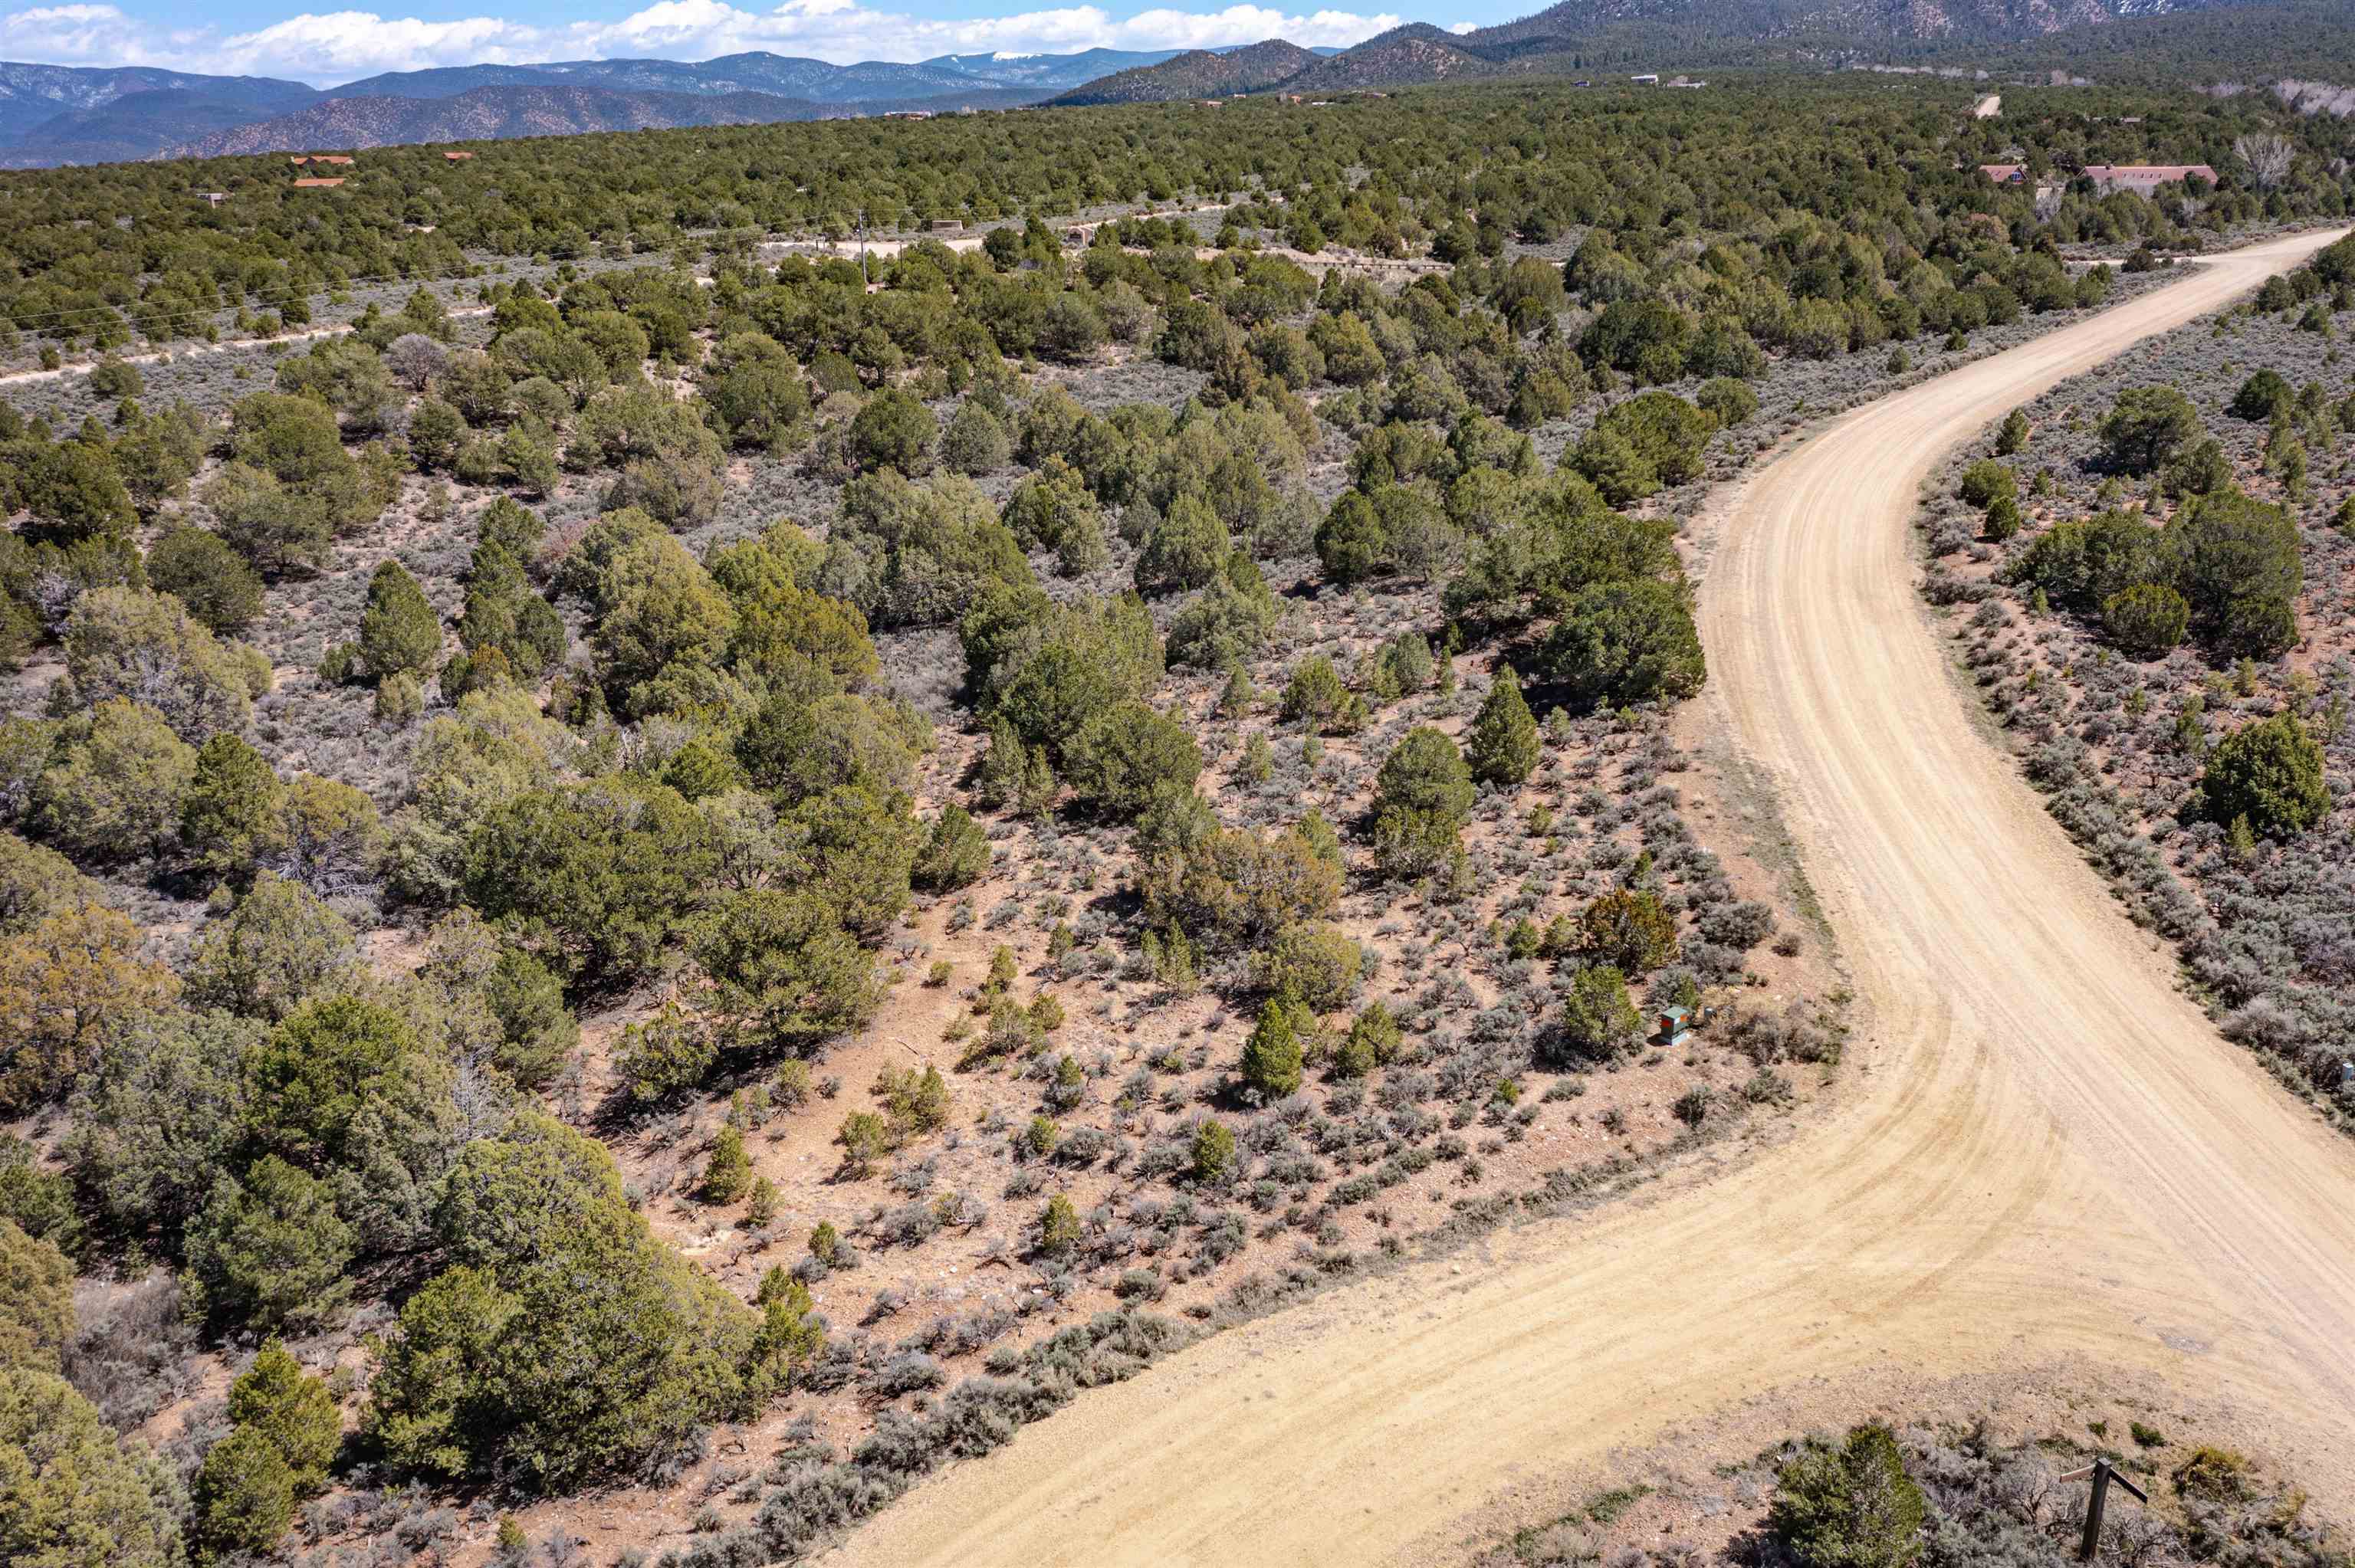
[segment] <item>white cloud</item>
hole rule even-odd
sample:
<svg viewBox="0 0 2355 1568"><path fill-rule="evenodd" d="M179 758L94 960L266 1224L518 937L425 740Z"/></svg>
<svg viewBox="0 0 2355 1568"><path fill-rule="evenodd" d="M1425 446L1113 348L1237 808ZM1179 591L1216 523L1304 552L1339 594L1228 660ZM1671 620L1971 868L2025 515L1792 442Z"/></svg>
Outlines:
<svg viewBox="0 0 2355 1568"><path fill-rule="evenodd" d="M1119 18L1094 4L948 21L870 6L866 0L784 0L769 10L748 10L723 0L658 0L617 19L541 26L487 16L432 21L354 10L300 14L255 30L228 34L208 27L173 29L133 16L111 3L40 6L0 16L0 58L82 65L158 65L196 71L282 76L330 85L380 72L455 65L634 56L692 59L755 49L847 64L867 59L911 61L945 53L1032 54L1100 47L1134 49L1221 47L1280 37L1304 46L1347 46L1399 25L1400 16L1326 10L1299 14L1242 2L1208 12L1160 6Z"/></svg>

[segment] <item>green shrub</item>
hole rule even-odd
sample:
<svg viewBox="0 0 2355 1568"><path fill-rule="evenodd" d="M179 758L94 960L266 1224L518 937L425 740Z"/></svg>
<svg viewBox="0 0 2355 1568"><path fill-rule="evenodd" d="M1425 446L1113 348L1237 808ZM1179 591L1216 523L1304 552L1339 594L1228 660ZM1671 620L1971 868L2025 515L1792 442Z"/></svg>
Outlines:
<svg viewBox="0 0 2355 1568"><path fill-rule="evenodd" d="M2018 493L2017 477L2009 466L1991 460L1979 460L1969 464L1964 471L1958 488L1959 497L1967 503L1985 510L1999 497L2016 500Z"/></svg>
<svg viewBox="0 0 2355 1568"><path fill-rule="evenodd" d="M1271 944L1252 958L1252 979L1257 988L1277 998L1297 1001L1317 1013L1329 1012L1345 1001L1357 986L1363 967L1363 954L1358 944L1335 926L1295 922L1281 928Z"/></svg>
<svg viewBox="0 0 2355 1568"><path fill-rule="evenodd" d="M1313 544L1324 574L1333 583L1347 586L1364 580L1388 568L1391 557L1389 538L1372 502L1363 492L1352 489L1337 499L1315 532Z"/></svg>
<svg viewBox="0 0 2355 1568"><path fill-rule="evenodd" d="M2010 495L1998 495L1987 505L1984 519L1985 531L1988 538L1999 543L2016 536L2024 524L2024 519L2019 502Z"/></svg>
<svg viewBox="0 0 2355 1568"><path fill-rule="evenodd" d="M911 870L911 882L916 887L936 894L956 891L979 882L988 872L993 853L986 833L964 808L953 803L945 806L932 826Z"/></svg>
<svg viewBox="0 0 2355 1568"><path fill-rule="evenodd" d="M719 1204L732 1203L743 1196L752 1182L752 1171L741 1131L733 1127L723 1127L714 1138L700 1183L700 1193L707 1202Z"/></svg>
<svg viewBox="0 0 2355 1568"><path fill-rule="evenodd" d="M1224 1181L1234 1170L1237 1152L1236 1139L1231 1129L1215 1118L1205 1118L1197 1127L1190 1147L1190 1171L1195 1180L1207 1184Z"/></svg>
<svg viewBox="0 0 2355 1568"><path fill-rule="evenodd" d="M1057 1193L1050 1197L1042 1213L1039 1225L1038 1246L1039 1251L1050 1255L1060 1255L1070 1252L1082 1237L1082 1227L1077 1211L1067 1195Z"/></svg>
<svg viewBox="0 0 2355 1568"><path fill-rule="evenodd" d="M1578 947L1595 962L1629 975L1647 972L1665 963L1676 949L1677 923L1650 889L1619 888L1601 895L1589 904L1578 919Z"/></svg>
<svg viewBox="0 0 2355 1568"><path fill-rule="evenodd" d="M1265 1103L1281 1099L1300 1088L1305 1054L1294 1025L1291 1005L1279 999L1264 1003L1257 1022L1243 1048L1240 1067L1241 1082Z"/></svg>
<svg viewBox="0 0 2355 1568"><path fill-rule="evenodd" d="M2023 409L2014 408L2000 424L1995 444L1995 451L1999 456L2014 455L2025 448L2030 433L2030 426Z"/></svg>
<svg viewBox="0 0 2355 1568"><path fill-rule="evenodd" d="M180 599L197 621L218 636L241 634L261 609L263 588L259 575L216 534L184 523L165 534L148 553L145 565L150 587Z"/></svg>
<svg viewBox="0 0 2355 1568"><path fill-rule="evenodd" d="M58 1372L60 1353L75 1328L72 1266L52 1242L28 1234L11 1219L0 1215L0 1368Z"/></svg>
<svg viewBox="0 0 2355 1568"><path fill-rule="evenodd" d="M2258 838L2287 839L2313 826L2330 811L2331 800L2325 779L2323 748L2294 714L2285 712L2244 726L2218 743L2209 756L2200 786L2208 817L2227 826L2243 820Z"/></svg>
<svg viewBox="0 0 2355 1568"><path fill-rule="evenodd" d="M2148 473L2200 436L2202 429L2196 409L2180 391L2168 385L2130 388L2121 394L2099 428L2105 464L2115 471L2137 475Z"/></svg>
<svg viewBox="0 0 2355 1568"><path fill-rule="evenodd" d="M710 1033L677 1007L669 1004L651 1019L625 1026L614 1053L613 1068L634 1099L647 1104L677 1097L701 1084L718 1060L718 1046Z"/></svg>
<svg viewBox="0 0 2355 1568"><path fill-rule="evenodd" d="M1369 1002L1354 1020L1337 1052L1337 1065L1344 1076L1358 1077L1394 1061L1400 1054L1403 1037L1397 1021L1386 1004L1377 1000Z"/></svg>
<svg viewBox="0 0 2355 1568"><path fill-rule="evenodd" d="M357 1236L338 1214L328 1184L268 1154L248 1170L241 1180L224 1173L186 1237L186 1266L208 1315L218 1323L271 1330L286 1325L314 1326L334 1317L353 1287L347 1270L357 1249Z"/></svg>
<svg viewBox="0 0 2355 1568"><path fill-rule="evenodd" d="M1607 1061L1636 1038L1643 1027L1621 969L1608 962L1582 965L1572 975L1557 1028L1547 1036L1546 1054L1568 1065L1589 1061Z"/></svg>
<svg viewBox="0 0 2355 1568"><path fill-rule="evenodd" d="M1091 720L1070 747L1065 776L1081 798L1096 810L1114 821L1133 821L1160 792L1189 792L1203 766L1199 749L1186 726L1133 699L1109 707Z"/></svg>
<svg viewBox="0 0 2355 1568"><path fill-rule="evenodd" d="M1767 1527L1807 1568L1911 1568L1922 1553L1928 1509L1920 1489L1907 1474L1894 1438L1884 1427L1870 1425L1855 1427L1840 1448L1812 1443L1780 1471Z"/></svg>
<svg viewBox="0 0 2355 1568"><path fill-rule="evenodd" d="M1280 697L1280 714L1288 722L1301 722L1322 733L1350 734L1364 722L1364 704L1348 688L1328 656L1314 654L1302 661L1288 678Z"/></svg>
<svg viewBox="0 0 2355 1568"><path fill-rule="evenodd" d="M1375 850L1385 868L1395 875L1421 874L1439 864L1456 845L1461 827L1476 799L1471 771L1453 740L1436 728L1418 726L1401 740L1377 774L1372 812Z"/></svg>
<svg viewBox="0 0 2355 1568"><path fill-rule="evenodd" d="M1580 591L1571 601L1540 652L1540 666L1576 701L1588 705L1620 706L1641 702L1679 700L1698 693L1706 679L1706 662L1686 598L1678 586L1653 578L1599 583Z"/></svg>
<svg viewBox="0 0 2355 1568"><path fill-rule="evenodd" d="M2243 380L2229 405L2229 410L2235 418L2249 421L2271 420L2277 413L2295 405L2295 393L2286 380L2276 370L2264 366Z"/></svg>
<svg viewBox="0 0 2355 1568"><path fill-rule="evenodd" d="M862 469L891 468L911 478L925 473L932 467L932 446L939 430L933 416L914 395L897 387L887 387L868 399L850 423L849 439L852 456Z"/></svg>
<svg viewBox="0 0 2355 1568"><path fill-rule="evenodd" d="M292 1473L282 1453L259 1431L239 1429L208 1449L197 1476L195 1489L196 1531L205 1547L214 1553L266 1552L277 1543L293 1520L296 1500Z"/></svg>
<svg viewBox="0 0 2355 1568"><path fill-rule="evenodd" d="M120 1437L84 1397L61 1377L37 1370L0 1368L0 1562L71 1568L177 1568L186 1561L180 1521L185 1501L173 1470L139 1442Z"/></svg>
<svg viewBox="0 0 2355 1568"><path fill-rule="evenodd" d="M229 1415L237 1429L259 1433L276 1449L285 1462L296 1494L308 1496L323 1489L343 1437L336 1400L324 1379L304 1373L293 1356L275 1340L266 1342L249 1370L233 1381L229 1394Z"/></svg>
<svg viewBox="0 0 2355 1568"><path fill-rule="evenodd" d="M263 857L282 853L289 845L284 816L286 788L266 759L239 736L225 732L211 736L197 750L193 776L180 804L179 836L195 866L211 875L245 882Z"/></svg>
<svg viewBox="0 0 2355 1568"><path fill-rule="evenodd" d="M407 1301L381 1354L363 1430L396 1469L444 1477L500 1476L536 1491L559 1492L635 1470L652 1458L678 1452L702 1425L748 1414L758 1315L655 1237L625 1202L618 1175L602 1145L528 1110L497 1137L468 1145L453 1169L435 1226L450 1265Z"/></svg>
<svg viewBox="0 0 2355 1568"><path fill-rule="evenodd" d="M1135 560L1135 581L1139 593L1203 587L1220 576L1233 547L1227 526L1207 503L1192 494L1179 495L1148 534Z"/></svg>
<svg viewBox="0 0 2355 1568"><path fill-rule="evenodd" d="M1731 429L1745 423L1757 413L1759 403L1756 395L1743 380L1729 376L1720 376L1703 384L1695 395L1694 403L1714 418L1720 428Z"/></svg>
<svg viewBox="0 0 2355 1568"><path fill-rule="evenodd" d="M2181 642L2190 624L2190 606L2182 596L2170 588L2157 584L2138 584L2110 596L2102 604L2105 630L2133 657L2147 660L2161 658Z"/></svg>
<svg viewBox="0 0 2355 1568"><path fill-rule="evenodd" d="M1527 705L1513 671L1501 667L1472 727L1467 745L1468 763L1474 779L1506 788L1524 784L1533 773L1542 752L1537 723Z"/></svg>
<svg viewBox="0 0 2355 1568"><path fill-rule="evenodd" d="M368 675L379 681L395 674L422 675L439 663L442 640L441 620L413 577L396 560L381 561L371 578L358 635L359 658Z"/></svg>

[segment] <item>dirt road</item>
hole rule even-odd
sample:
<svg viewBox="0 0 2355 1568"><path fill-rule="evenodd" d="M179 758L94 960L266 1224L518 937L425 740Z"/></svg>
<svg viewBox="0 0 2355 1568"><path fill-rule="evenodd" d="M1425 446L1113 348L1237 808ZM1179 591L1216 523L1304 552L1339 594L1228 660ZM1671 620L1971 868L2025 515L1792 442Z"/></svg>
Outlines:
<svg viewBox="0 0 2355 1568"><path fill-rule="evenodd" d="M2167 1379L2265 1413L2267 1438L2325 1494L2349 1478L2355 1393L2355 1148L2317 1125L2173 990L2170 962L2132 927L2003 758L1977 735L1915 601L1908 523L1920 481L1946 449L2042 389L2153 334L2214 309L2330 238L2314 236L2229 256L2115 310L1857 411L1756 473L1727 517L1701 597L1712 718L1774 779L1804 862L1853 969L1865 1021L1846 1089L1821 1118L1712 1181L1695 1171L1646 1202L1507 1234L1483 1260L1421 1266L1219 1337L1119 1388L1092 1393L989 1458L949 1470L856 1534L832 1561L865 1564L1359 1563L1446 1552L1466 1511L1520 1475L1583 1462L1750 1399L1816 1386L1875 1388L2062 1358Z"/></svg>

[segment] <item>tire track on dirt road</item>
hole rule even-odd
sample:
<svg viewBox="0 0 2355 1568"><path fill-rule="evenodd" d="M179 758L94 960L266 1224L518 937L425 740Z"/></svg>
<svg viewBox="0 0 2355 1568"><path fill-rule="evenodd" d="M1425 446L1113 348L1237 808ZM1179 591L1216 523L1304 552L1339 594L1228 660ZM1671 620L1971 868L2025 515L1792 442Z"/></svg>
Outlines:
<svg viewBox="0 0 2355 1568"><path fill-rule="evenodd" d="M2336 236L2303 236L2212 259L2167 288L1850 413L1751 476L1727 513L1700 602L1712 678L1705 713L1774 783L1798 855L1854 975L1863 1019L1847 1082L1824 1111L1721 1175L1696 1166L1636 1202L1497 1235L1487 1263L1419 1265L1217 1337L1117 1388L1092 1392L987 1458L953 1467L855 1534L830 1560L871 1564L1364 1563L1458 1542L1465 1513L1529 1469L1575 1467L1757 1397L1819 1387L1878 1392L2061 1360L2190 1387L2264 1413L2267 1434L2318 1486L2349 1478L2355 1412L2355 1147L2319 1126L2175 991L2172 963L2128 923L2007 759L1980 736L1915 596L1911 521L1920 483L1946 450L2016 406L2144 338L2219 308Z"/></svg>

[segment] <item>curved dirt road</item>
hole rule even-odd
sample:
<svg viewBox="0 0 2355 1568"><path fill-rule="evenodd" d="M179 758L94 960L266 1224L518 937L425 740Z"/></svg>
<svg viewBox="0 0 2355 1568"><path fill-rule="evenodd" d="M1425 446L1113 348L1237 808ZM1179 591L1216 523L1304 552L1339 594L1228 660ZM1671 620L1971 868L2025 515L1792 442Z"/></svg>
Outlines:
<svg viewBox="0 0 2355 1568"><path fill-rule="evenodd" d="M1748 1399L1832 1380L1899 1383L2062 1359L2154 1376L2257 1410L2318 1486L2344 1477L2355 1401L2355 1148L2314 1122L2172 989L2171 964L2127 923L2005 759L1977 736L1915 602L1908 524L1920 481L1944 451L2019 403L2147 335L2212 310L2324 243L2328 236L2285 240L2215 260L2164 290L1855 412L1758 472L1731 514L1701 595L1715 721L1771 773L1865 1008L1849 1084L1821 1118L1717 1181L1683 1180L1650 1201L1508 1233L1484 1265L1420 1266L1221 1336L1118 1388L1094 1392L987 1459L954 1467L871 1522L831 1560L870 1564L1364 1563L1436 1540L1519 1470L1572 1467Z"/></svg>

